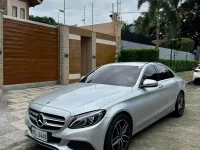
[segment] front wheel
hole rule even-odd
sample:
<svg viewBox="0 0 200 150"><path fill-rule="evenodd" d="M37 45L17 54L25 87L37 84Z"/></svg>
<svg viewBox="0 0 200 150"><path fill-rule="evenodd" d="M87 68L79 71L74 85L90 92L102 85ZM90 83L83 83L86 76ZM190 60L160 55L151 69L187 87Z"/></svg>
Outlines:
<svg viewBox="0 0 200 150"><path fill-rule="evenodd" d="M185 108L185 98L183 92L180 92L177 98L176 105L175 104L175 109L174 113L175 117L180 117L184 114Z"/></svg>
<svg viewBox="0 0 200 150"><path fill-rule="evenodd" d="M111 123L108 129L105 140L104 146L104 150L128 150L129 147L132 134L132 124L130 120L126 115L122 114L121 114L114 118L114 119Z"/></svg>

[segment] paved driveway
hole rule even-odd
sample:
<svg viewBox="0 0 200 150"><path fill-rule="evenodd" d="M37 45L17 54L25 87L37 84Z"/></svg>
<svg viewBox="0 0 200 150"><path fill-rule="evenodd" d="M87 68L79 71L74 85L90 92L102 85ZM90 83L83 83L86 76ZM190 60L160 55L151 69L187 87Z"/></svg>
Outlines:
<svg viewBox="0 0 200 150"><path fill-rule="evenodd" d="M170 115L164 118L133 137L130 148L130 150L200 150L200 97L199 99L200 91L200 86L195 86L191 85L193 86L188 86L187 99L186 110L184 116L181 118L174 118ZM3 112L5 118L2 120L0 116L0 122L3 120L7 124L0 127L0 131L4 133L0 133L0 149L7 147L6 150L22 150L20 149L29 150L48 150L44 148L29 140L23 136L23 132L25 128L23 121L25 111L28 105L28 101L37 96L43 93L51 91L55 89L60 88L60 86L55 86L51 87L47 87L36 89L29 89L17 91L11 91L5 94L3 100L3 104L5 107L8 106ZM5 111L9 111L9 113L5 113Z"/></svg>

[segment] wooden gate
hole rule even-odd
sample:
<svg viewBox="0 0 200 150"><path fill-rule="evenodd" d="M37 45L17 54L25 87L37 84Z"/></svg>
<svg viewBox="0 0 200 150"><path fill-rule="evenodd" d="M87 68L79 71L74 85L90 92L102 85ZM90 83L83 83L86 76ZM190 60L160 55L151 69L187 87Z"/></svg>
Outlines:
<svg viewBox="0 0 200 150"><path fill-rule="evenodd" d="M97 33L96 36L97 40L96 38L96 67L98 67L106 64L113 63L115 62L116 50L116 37L114 36L101 33Z"/></svg>
<svg viewBox="0 0 200 150"><path fill-rule="evenodd" d="M4 85L17 84L38 82L53 81L58 80L58 29L53 27L36 24L6 18L4 21Z"/></svg>

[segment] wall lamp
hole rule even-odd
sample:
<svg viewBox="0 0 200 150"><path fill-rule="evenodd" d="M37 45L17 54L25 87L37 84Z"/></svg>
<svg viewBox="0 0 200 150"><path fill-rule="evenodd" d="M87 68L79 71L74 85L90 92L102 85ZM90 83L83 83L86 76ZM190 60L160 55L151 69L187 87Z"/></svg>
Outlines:
<svg viewBox="0 0 200 150"><path fill-rule="evenodd" d="M68 54L64 54L64 57L68 58L70 56Z"/></svg>

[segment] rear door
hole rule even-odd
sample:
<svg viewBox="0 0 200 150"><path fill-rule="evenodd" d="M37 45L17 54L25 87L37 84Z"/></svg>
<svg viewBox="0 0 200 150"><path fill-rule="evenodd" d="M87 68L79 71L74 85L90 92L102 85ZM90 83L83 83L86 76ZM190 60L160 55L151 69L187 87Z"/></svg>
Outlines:
<svg viewBox="0 0 200 150"><path fill-rule="evenodd" d="M156 64L156 69L158 73L159 80L158 83L159 84L158 86L160 90L159 94L162 100L162 103L160 105L159 111L165 113L171 111L173 108L174 110L174 102L176 101L178 90L178 83L175 79L174 74L168 69L164 66L160 64Z"/></svg>

